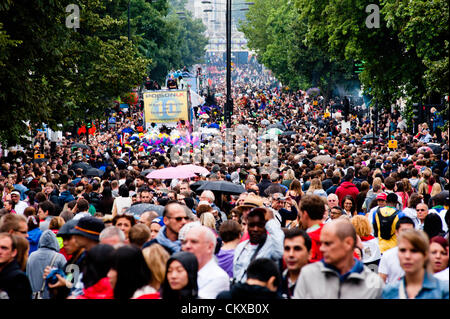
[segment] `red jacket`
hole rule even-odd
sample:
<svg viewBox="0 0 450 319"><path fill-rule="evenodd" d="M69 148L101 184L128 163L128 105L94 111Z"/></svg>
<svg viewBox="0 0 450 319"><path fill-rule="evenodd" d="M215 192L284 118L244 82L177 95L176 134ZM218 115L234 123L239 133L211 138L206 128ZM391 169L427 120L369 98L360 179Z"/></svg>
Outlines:
<svg viewBox="0 0 450 319"><path fill-rule="evenodd" d="M311 256L308 262L309 263L313 263L319 261L323 259L323 255L321 251L320 250L321 243L320 242L320 238L321 232L325 224L321 223L319 228L315 229L314 231L308 232L309 237L310 236L312 244L311 247ZM361 260L360 256L354 252L353 253L353 257L358 258L356 259ZM374 238L373 235L372 238Z"/></svg>
<svg viewBox="0 0 450 319"><path fill-rule="evenodd" d="M310 232L307 233L310 237L312 242L311 249L311 256L309 260L309 263L311 263L319 261L323 258L322 252L320 250L320 236L322 229L324 225L325 224L321 223L318 228Z"/></svg>
<svg viewBox="0 0 450 319"><path fill-rule="evenodd" d="M100 280L95 284L92 286L85 289L83 289L83 295L78 296L77 298L80 299L114 299L114 293L109 281L110 280L106 277Z"/></svg>
<svg viewBox="0 0 450 319"><path fill-rule="evenodd" d="M339 200L339 204L342 208L342 200L345 196L350 195L352 196L356 203L356 198L359 192L358 188L353 184L353 183L345 181L347 182L344 182L337 188L335 193L338 197Z"/></svg>

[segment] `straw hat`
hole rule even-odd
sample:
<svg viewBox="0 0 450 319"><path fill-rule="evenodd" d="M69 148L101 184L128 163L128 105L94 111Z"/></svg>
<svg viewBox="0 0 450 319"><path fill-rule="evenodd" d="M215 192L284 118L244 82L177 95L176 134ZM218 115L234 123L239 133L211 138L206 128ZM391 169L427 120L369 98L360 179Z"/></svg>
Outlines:
<svg viewBox="0 0 450 319"><path fill-rule="evenodd" d="M263 199L259 196L251 194L249 194L245 199L242 205L235 207L240 211L245 209L252 208L263 207Z"/></svg>

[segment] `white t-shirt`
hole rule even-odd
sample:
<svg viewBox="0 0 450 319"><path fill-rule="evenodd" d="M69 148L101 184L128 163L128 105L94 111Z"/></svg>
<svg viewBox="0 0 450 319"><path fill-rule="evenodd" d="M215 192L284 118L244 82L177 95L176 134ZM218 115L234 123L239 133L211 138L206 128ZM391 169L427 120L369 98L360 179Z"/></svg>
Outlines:
<svg viewBox="0 0 450 319"><path fill-rule="evenodd" d="M28 205L27 203L23 201L20 201L15 205L14 210L17 214L22 215L24 214L24 210L28 207Z"/></svg>
<svg viewBox="0 0 450 319"><path fill-rule="evenodd" d="M405 215L413 220L415 224L415 228L416 228L420 225L420 221L417 217L417 213L415 209L407 207L408 208L403 209L403 212Z"/></svg>
<svg viewBox="0 0 450 319"><path fill-rule="evenodd" d="M434 277L440 280L449 282L449 267L447 267L447 268L439 272L434 274Z"/></svg>
<svg viewBox="0 0 450 319"><path fill-rule="evenodd" d="M117 209L117 214L121 214L123 213L123 209L127 207L131 207L132 203L132 198L130 197L124 197L118 196L120 197L115 198L114 203Z"/></svg>
<svg viewBox="0 0 450 319"><path fill-rule="evenodd" d="M80 212L76 214L73 218L73 220L78 220L84 217L91 216L91 214L87 212Z"/></svg>
<svg viewBox="0 0 450 319"><path fill-rule="evenodd" d="M378 273L387 275L386 284L393 283L395 282L404 275L404 270L401 268L398 256L398 247L394 247L384 252L381 258L379 265Z"/></svg>
<svg viewBox="0 0 450 319"><path fill-rule="evenodd" d="M198 297L201 299L215 299L220 292L229 290L230 286L230 279L227 273L218 265L213 257L208 263L201 268L198 272L197 285L198 283Z"/></svg>
<svg viewBox="0 0 450 319"><path fill-rule="evenodd" d="M362 259L363 263L367 263L375 261L380 259L381 258L381 254L380 249L378 243L378 238L374 238L366 241L362 241L363 249Z"/></svg>

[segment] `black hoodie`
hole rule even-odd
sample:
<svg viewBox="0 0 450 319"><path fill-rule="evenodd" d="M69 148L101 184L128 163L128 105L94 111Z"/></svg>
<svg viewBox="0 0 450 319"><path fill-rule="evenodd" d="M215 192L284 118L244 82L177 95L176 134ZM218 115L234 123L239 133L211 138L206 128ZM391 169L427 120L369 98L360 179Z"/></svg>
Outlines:
<svg viewBox="0 0 450 319"><path fill-rule="evenodd" d="M14 260L6 265L0 273L0 291L6 292L10 300L31 300L32 295L32 291L30 283L28 278L26 274L22 271L20 269L19 265L16 260Z"/></svg>
<svg viewBox="0 0 450 319"><path fill-rule="evenodd" d="M237 283L233 285L230 291L224 291L220 293L217 297L217 299L232 299L236 300L249 299L262 299L266 300L271 299L281 299L281 296L276 292L274 292L265 287L257 285L251 285L244 283Z"/></svg>
<svg viewBox="0 0 450 319"><path fill-rule="evenodd" d="M198 263L197 258L193 253L181 251L173 254L167 262L166 265L166 277L163 283L162 288L162 299L175 300L189 300L198 298L198 287L197 283ZM179 261L185 269L188 275L188 283L185 287L178 291L172 290L168 282L167 275L168 270L171 263L176 260Z"/></svg>

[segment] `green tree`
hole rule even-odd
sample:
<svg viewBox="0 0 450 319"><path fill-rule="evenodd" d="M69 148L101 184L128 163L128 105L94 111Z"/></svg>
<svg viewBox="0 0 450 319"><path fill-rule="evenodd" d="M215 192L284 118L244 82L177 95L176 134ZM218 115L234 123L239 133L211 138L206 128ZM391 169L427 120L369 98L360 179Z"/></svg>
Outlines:
<svg viewBox="0 0 450 319"><path fill-rule="evenodd" d="M365 61L364 70L359 76L364 88L384 107L390 107L401 97L408 100L408 104L419 101L434 91L445 95L448 91L448 80L448 67L444 72L444 67L448 65L448 1L429 1L415 0L407 1L385 0L380 1L354 0L343 1L335 0L328 1L320 0L296 0L296 5L308 25L306 37L308 43L320 46L335 60L340 61L352 60ZM367 28L366 21L369 15L365 8L370 4L376 4L380 9L380 28Z"/></svg>
<svg viewBox="0 0 450 319"><path fill-rule="evenodd" d="M241 29L247 37L249 47L257 52L259 61L271 69L282 83L294 89L301 89L305 90L313 86L319 87L326 98L330 98L334 87L338 84L344 84L353 78L352 72L352 64L348 61L340 62L332 61L326 50L314 43L308 43L306 37L308 25L305 18L300 15L298 10L289 0L278 0L274 1L262 0L257 0L247 13L247 21L242 24Z"/></svg>
<svg viewBox="0 0 450 319"><path fill-rule="evenodd" d="M77 2L80 8L80 28L76 30L66 28L66 19L69 14L64 9L72 2L68 0L52 1L35 1L31 7L28 1L19 0L0 6L0 21L3 25L4 30L1 43L5 43L5 38L15 43L2 46L2 62L6 67L0 68L0 103L3 107L0 116L0 140L8 145L21 144L26 142L23 138L28 130L24 122L29 122L32 129L39 128L44 122L55 130L57 124L61 123L67 126L68 120L77 121L103 116L105 107L109 106L114 97L129 91L133 87L139 84L145 72L145 68L149 61L138 56L137 48L119 33L125 22L118 16L112 16L108 13L122 13L116 8L106 6L102 0L86 0Z"/></svg>
<svg viewBox="0 0 450 319"><path fill-rule="evenodd" d="M185 10L184 7L186 1L172 1L168 2L164 0L154 1L150 4L148 0L133 0L131 3L131 14L132 38L138 45L140 54L145 57L152 60L151 64L147 65L147 73L155 80L163 82L170 69L174 68L178 69L184 66L190 66L201 61L205 53L205 48L208 40L203 35L205 28L200 19L193 19L191 14L187 12L184 19L180 19L176 12Z"/></svg>

